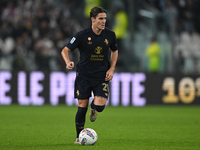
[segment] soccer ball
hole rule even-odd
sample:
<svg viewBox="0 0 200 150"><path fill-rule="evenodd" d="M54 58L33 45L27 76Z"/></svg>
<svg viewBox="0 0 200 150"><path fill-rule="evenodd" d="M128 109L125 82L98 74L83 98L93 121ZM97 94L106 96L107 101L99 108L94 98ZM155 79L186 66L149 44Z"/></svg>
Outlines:
<svg viewBox="0 0 200 150"><path fill-rule="evenodd" d="M86 128L82 130L79 135L79 140L82 145L93 145L97 142L98 138L98 137L97 133L92 129L90 128Z"/></svg>

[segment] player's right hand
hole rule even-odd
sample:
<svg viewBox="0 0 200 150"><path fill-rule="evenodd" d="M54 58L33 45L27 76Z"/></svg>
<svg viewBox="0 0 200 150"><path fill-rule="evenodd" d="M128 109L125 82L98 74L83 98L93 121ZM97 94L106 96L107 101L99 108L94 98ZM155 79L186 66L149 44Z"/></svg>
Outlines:
<svg viewBox="0 0 200 150"><path fill-rule="evenodd" d="M74 62L70 61L70 62L66 64L66 69L71 70L74 68Z"/></svg>

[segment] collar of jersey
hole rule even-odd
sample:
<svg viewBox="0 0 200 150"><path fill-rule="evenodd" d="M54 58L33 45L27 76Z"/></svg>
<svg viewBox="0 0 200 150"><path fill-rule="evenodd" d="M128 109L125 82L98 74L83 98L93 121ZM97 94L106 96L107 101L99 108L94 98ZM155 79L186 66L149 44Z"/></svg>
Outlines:
<svg viewBox="0 0 200 150"><path fill-rule="evenodd" d="M92 29L90 25L90 29L93 35L96 36L104 36L105 34L105 29L101 31L103 32L100 33L100 35L95 34Z"/></svg>

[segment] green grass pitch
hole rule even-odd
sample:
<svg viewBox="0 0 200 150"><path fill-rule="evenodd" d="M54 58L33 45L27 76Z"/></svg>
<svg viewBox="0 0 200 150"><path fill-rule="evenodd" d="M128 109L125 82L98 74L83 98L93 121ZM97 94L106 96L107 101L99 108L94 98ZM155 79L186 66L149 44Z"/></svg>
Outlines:
<svg viewBox="0 0 200 150"><path fill-rule="evenodd" d="M9 106L0 106L0 150L200 150L200 106L156 106L134 107L115 107L107 106L103 112L99 114L97 120L94 122L90 122L89 117L89 110L88 108L85 127L93 128L98 133L98 140L96 144L91 146L74 145L75 137L75 115L77 108L76 106L69 107L64 105L54 106L47 105L43 106L24 106L13 105Z"/></svg>

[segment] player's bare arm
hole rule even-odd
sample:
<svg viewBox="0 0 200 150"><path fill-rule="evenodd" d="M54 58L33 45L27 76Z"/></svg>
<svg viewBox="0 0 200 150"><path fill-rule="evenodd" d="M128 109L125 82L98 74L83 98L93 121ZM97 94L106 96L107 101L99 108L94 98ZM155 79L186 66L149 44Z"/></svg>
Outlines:
<svg viewBox="0 0 200 150"><path fill-rule="evenodd" d="M111 65L109 70L107 71L105 81L107 81L112 80L114 72L118 57L118 50L114 51L111 51Z"/></svg>
<svg viewBox="0 0 200 150"><path fill-rule="evenodd" d="M66 47L65 46L61 52L61 54L66 64L66 69L71 70L74 68L74 62L72 61L70 61L69 56L70 49Z"/></svg>

